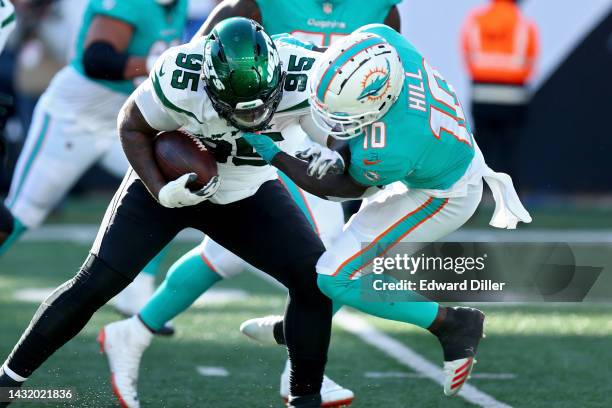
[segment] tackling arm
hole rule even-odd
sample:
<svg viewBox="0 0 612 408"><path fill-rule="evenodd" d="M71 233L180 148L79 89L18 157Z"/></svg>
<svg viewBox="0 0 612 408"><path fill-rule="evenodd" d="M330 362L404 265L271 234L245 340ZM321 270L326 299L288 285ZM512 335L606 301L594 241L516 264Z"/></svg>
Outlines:
<svg viewBox="0 0 612 408"><path fill-rule="evenodd" d="M308 167L308 163L298 159L284 152L278 152L270 162L289 177L302 189L312 194L326 199L331 197L348 198L359 198L365 193L368 187L358 183L346 172L339 175L333 175L329 174L320 179L313 177L307 175Z"/></svg>

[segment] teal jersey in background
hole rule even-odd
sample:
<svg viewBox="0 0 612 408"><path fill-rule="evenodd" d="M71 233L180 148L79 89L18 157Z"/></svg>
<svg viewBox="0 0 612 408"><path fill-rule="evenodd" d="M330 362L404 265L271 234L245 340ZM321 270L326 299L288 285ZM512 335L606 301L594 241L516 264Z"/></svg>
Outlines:
<svg viewBox="0 0 612 408"><path fill-rule="evenodd" d="M93 19L97 16L104 16L119 20L129 24L134 28L132 39L126 52L131 56L146 57L154 47L160 53L165 49L179 44L186 24L188 0L176 0L175 5L165 7L160 5L154 0L90 0L84 13L81 27L79 31L76 46L75 55L70 64L79 72L85 76L82 61L86 36ZM91 79L115 91L127 94L132 93L135 88L134 80L112 81Z"/></svg>
<svg viewBox="0 0 612 408"><path fill-rule="evenodd" d="M318 46L327 46L337 38L349 34L363 25L375 23L383 23L391 8L402 0L300 0L296 1L278 0L256 0L262 16L262 23L266 31L270 34L291 33L300 39L309 41Z"/></svg>
<svg viewBox="0 0 612 408"><path fill-rule="evenodd" d="M359 136L350 140L351 160L349 172L354 179L364 185L385 185L400 181L410 188L447 190L464 175L475 153L473 146L474 142L469 125L465 119L461 106L452 88L425 60L412 44L394 30L384 25L364 27L363 31L378 34L387 40L398 52L401 58L406 75L401 94L395 104L378 122L366 127L364 137Z"/></svg>

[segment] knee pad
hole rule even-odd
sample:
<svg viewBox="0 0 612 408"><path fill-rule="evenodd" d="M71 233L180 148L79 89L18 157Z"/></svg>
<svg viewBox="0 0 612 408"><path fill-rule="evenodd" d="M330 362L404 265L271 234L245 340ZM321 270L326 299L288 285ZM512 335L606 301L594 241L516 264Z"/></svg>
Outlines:
<svg viewBox="0 0 612 408"><path fill-rule="evenodd" d="M213 269L214 272L218 274L224 279L230 278L239 274L249 267L249 264L233 253L207 237L201 246L199 247L200 251L198 255L202 257L201 262L205 262L209 268Z"/></svg>
<svg viewBox="0 0 612 408"><path fill-rule="evenodd" d="M72 296L87 305L98 308L102 306L120 292L131 283L132 279L108 266L103 260L92 254L90 254L82 266L78 274L69 281L71 290L77 290Z"/></svg>

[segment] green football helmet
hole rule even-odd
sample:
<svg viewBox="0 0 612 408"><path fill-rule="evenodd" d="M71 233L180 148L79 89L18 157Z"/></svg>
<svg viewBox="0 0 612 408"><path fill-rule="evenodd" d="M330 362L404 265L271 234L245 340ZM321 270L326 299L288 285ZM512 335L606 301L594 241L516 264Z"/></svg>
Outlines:
<svg viewBox="0 0 612 408"><path fill-rule="evenodd" d="M217 113L235 127L243 131L253 132L264 129L271 120L281 100L285 74L282 70L279 55L273 42L260 25L253 20L238 17L227 19L217 24L207 38L205 44L203 70L203 77L206 91Z"/></svg>

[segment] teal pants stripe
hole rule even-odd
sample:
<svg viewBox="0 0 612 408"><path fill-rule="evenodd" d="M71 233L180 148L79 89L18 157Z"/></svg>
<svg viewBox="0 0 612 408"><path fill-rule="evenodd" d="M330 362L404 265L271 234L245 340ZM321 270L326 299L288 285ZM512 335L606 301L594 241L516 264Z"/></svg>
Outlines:
<svg viewBox="0 0 612 408"><path fill-rule="evenodd" d="M7 203L7 207L11 210L20 193L26 180L32 165L34 161L38 155L46 136L50 122L50 118L48 114L45 114L41 130L37 138L34 146L27 159L20 178L17 182L17 186L10 202Z"/></svg>
<svg viewBox="0 0 612 408"><path fill-rule="evenodd" d="M201 257L201 247L198 246L187 253L172 265L164 281L158 288L154 294L141 311L140 316L144 323L153 330L160 330L165 323L171 320L187 309L199 297L222 278L208 267Z"/></svg>
<svg viewBox="0 0 612 408"><path fill-rule="evenodd" d="M302 211L315 231L319 233L318 227L303 192L299 188L290 178L280 171L278 171L279 178L284 187L285 187L298 206Z"/></svg>
<svg viewBox="0 0 612 408"><path fill-rule="evenodd" d="M429 301L417 293L405 291L406 301L392 302L383 299L375 300L370 296L374 280L382 280L386 282L397 282L393 276L368 274L358 279L352 279L364 266L369 264L376 257L382 255L411 232L443 209L448 200L432 198L423 205L401 219L361 251L342 264L335 275L318 275L318 285L322 292L332 299L336 303L349 306L369 314L386 319L413 324L423 328L428 328L433 322L438 312L439 304Z"/></svg>
<svg viewBox="0 0 612 408"><path fill-rule="evenodd" d="M4 255L13 245L26 230L26 228L20 220L13 216L13 230L11 233L0 247L0 256Z"/></svg>

